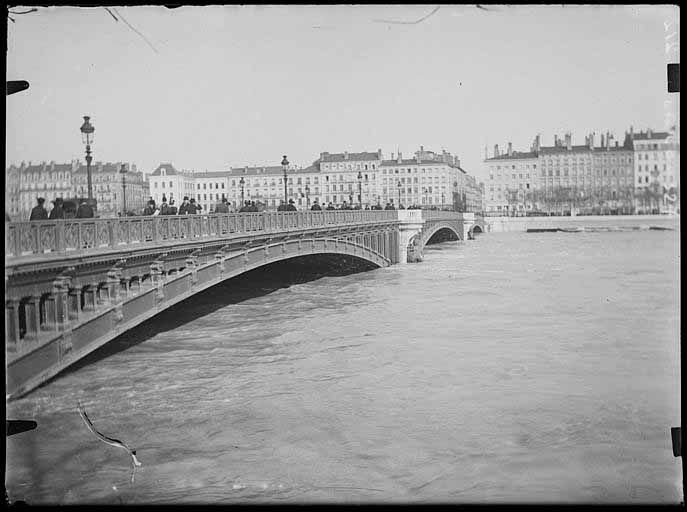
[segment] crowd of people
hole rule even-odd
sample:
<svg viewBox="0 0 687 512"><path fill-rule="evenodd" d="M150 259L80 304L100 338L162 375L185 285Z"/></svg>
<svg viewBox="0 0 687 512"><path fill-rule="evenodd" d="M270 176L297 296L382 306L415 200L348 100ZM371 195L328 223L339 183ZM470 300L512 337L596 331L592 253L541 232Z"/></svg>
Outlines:
<svg viewBox="0 0 687 512"><path fill-rule="evenodd" d="M94 208L83 198L74 212L74 202L69 202L71 209L66 209L62 198L57 198L52 201L53 207L49 213L44 206L45 198L39 197L36 205L31 211L29 220L48 220L70 218L93 218L95 215ZM163 194L161 205L157 205L151 196L141 214L145 216L170 215L181 215L196 214L202 211L202 207L194 199L184 195L181 205L177 208L173 199L168 200ZM254 201L248 200L237 210L226 198L222 198L209 213L230 213L259 212L262 208ZM331 201L325 206L316 199L309 209L313 211L332 210L361 210L361 205L352 205L345 201L337 208ZM392 198L383 208L380 203L365 206L363 210L397 210ZM281 200L276 211L297 211L294 200L290 198L288 202ZM423 209L418 205L412 205L405 208L401 203L397 209ZM5 221L10 223L11 219L6 210L5 215ZM129 211L127 215L136 215L134 211ZM432 210L437 210L437 207L431 207Z"/></svg>

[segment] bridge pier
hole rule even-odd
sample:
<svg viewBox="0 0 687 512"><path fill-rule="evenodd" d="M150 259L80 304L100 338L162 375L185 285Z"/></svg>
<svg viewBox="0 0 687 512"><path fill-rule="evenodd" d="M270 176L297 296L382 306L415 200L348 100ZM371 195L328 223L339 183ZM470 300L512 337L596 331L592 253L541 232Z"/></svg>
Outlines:
<svg viewBox="0 0 687 512"><path fill-rule="evenodd" d="M405 264L409 262L409 247L413 238L421 233L424 223L421 210L398 210L398 215L401 222L399 226L398 243L398 264ZM416 261L413 257L413 262Z"/></svg>
<svg viewBox="0 0 687 512"><path fill-rule="evenodd" d="M25 303L26 329L26 333L25 337L30 339L37 340L40 333L40 296L33 295L28 297Z"/></svg>
<svg viewBox="0 0 687 512"><path fill-rule="evenodd" d="M15 298L6 299L5 318L6 318L5 323L6 325L5 330L8 350L14 352L20 339L19 320L19 300Z"/></svg>

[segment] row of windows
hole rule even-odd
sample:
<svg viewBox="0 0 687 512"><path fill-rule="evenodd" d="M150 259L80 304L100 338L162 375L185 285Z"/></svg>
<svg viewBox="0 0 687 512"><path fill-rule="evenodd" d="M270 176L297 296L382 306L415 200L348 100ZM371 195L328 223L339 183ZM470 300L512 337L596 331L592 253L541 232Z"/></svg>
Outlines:
<svg viewBox="0 0 687 512"><path fill-rule="evenodd" d="M405 169L401 168L395 169L382 169L382 175L391 174L418 174L418 168L412 168L414 169L408 168ZM425 174L435 172L446 172L446 169L428 168L422 168L420 174Z"/></svg>
<svg viewBox="0 0 687 512"><path fill-rule="evenodd" d="M354 170L353 164L345 164L341 163L337 164L331 163L324 163L321 167L325 170L338 170L336 169L343 170L347 169L350 170ZM370 164L368 168L368 164L355 164L355 170L371 170L369 169L376 170L376 164Z"/></svg>
<svg viewBox="0 0 687 512"><path fill-rule="evenodd" d="M523 179L523 173L518 173L520 174L512 174L511 177L513 179L518 179L516 176L520 179ZM525 173L526 179L530 179L530 175L529 173ZM490 173L490 179L494 181L494 175ZM497 179L501 179L501 174L497 174ZM502 177L506 178L509 176L505 173Z"/></svg>

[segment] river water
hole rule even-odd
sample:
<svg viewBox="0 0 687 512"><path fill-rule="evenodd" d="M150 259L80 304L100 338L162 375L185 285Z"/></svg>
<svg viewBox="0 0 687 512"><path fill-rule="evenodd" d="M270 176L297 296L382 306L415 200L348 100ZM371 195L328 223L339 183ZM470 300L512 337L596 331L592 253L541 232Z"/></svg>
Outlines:
<svg viewBox="0 0 687 512"><path fill-rule="evenodd" d="M672 456L670 427L680 425L679 270L679 231L639 231L606 233L491 233L467 242L450 242L426 247L424 263L316 279L269 291L275 281L293 279L288 268L226 283L151 320L132 333L120 337L89 361L8 406L8 418L36 419L38 429L7 438L7 486L11 500L44 503L421 502L679 502L682 498L680 459ZM75 408L80 399L97 429L134 447L142 464L131 483L131 460L125 451L100 443L86 428Z"/></svg>

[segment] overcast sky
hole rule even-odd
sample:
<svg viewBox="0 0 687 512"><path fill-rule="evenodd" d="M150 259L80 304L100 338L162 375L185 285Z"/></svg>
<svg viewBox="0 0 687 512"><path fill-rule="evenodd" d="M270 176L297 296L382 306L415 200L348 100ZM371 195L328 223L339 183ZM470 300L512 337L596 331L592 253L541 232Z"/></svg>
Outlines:
<svg viewBox="0 0 687 512"><path fill-rule="evenodd" d="M415 21L432 13L437 6L288 6L122 7L111 15L103 8L38 8L38 12L13 16L15 23L8 22L7 80L28 80L31 89L7 97L7 164L55 160L61 163L85 156L79 130L83 115L90 115L95 128L94 160L132 162L148 173L161 162L171 162L178 168L217 170L246 165L278 165L285 153L293 163L307 166L323 152L384 151L410 155L420 147L457 154L465 170L480 177L485 145L513 143L515 150L527 150L537 132L545 145L552 145L554 134L572 131L574 143L584 143L584 134L609 130L621 139L626 128L662 130L675 123L677 97L666 93L666 62L679 62L678 43L678 8L673 6L489 6L490 12L468 5L444 6L419 23L389 23Z"/></svg>

